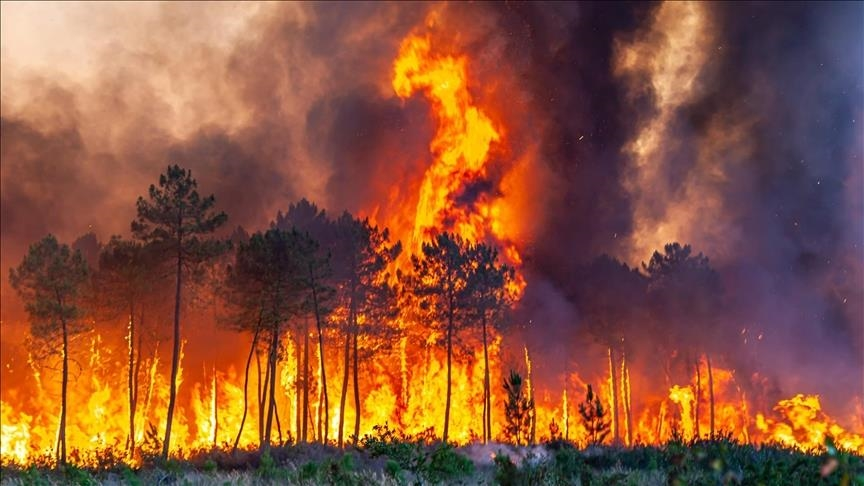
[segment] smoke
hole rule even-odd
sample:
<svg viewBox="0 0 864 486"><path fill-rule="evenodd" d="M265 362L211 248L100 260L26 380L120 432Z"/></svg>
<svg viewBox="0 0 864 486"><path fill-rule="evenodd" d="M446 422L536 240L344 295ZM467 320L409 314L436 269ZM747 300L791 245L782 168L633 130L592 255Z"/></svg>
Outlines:
<svg viewBox="0 0 864 486"><path fill-rule="evenodd" d="M261 228L291 202L305 196L334 213L346 209L395 226L411 226L396 209L416 198L434 132L427 102L418 96L402 101L392 93L391 69L401 41L409 32L426 28L446 49L467 54L473 97L505 133L487 181L472 187L472 193L495 192L508 225L501 231L522 251L529 283L524 312L533 322L521 332L533 354L548 356L557 380L575 359L566 344L585 340L578 314L567 300L576 268L605 252L636 266L664 243L680 240L707 254L724 280L728 310L721 325L745 329L749 344L727 351L732 363L749 370L783 370L781 389L820 392L842 401L864 392L864 152L860 127L864 119L862 4L798 4L781 8L766 4L452 4L356 3L246 4L2 4L2 215L0 263L5 272L20 261L28 245L50 231L66 242L92 229L104 241L112 234L127 234L136 200L171 162L191 168L202 193L215 194L232 227ZM13 322L23 314L3 275L2 321ZM435 26L425 24L434 8Z"/></svg>

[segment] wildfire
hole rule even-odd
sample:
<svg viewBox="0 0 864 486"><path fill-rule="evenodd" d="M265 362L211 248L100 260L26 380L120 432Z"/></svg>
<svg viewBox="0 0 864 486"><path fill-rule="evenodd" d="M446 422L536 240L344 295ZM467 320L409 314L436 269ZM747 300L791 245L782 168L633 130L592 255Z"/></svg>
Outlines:
<svg viewBox="0 0 864 486"><path fill-rule="evenodd" d="M467 71L468 57L442 54L434 51L430 35L413 34L404 40L394 64L393 88L398 97L405 98L422 91L430 101L438 124L436 134L430 145L434 160L424 175L413 220L414 226L409 238L404 235L414 253L418 253L422 243L439 231L454 231L467 240L476 241L491 239L503 247L504 257L510 263L518 267L522 262L521 254L512 242L508 241L501 198L483 195L469 204L457 204L456 200L474 183L484 180L490 161L490 149L503 138L503 127L495 124L487 113L474 102L469 87ZM525 287L524 278L519 275L509 291L518 296Z"/></svg>
<svg viewBox="0 0 864 486"><path fill-rule="evenodd" d="M750 443L779 443L804 449L821 448L829 435L843 448L864 454L864 436L847 430L822 411L818 396L799 395L778 402L772 411L749 416L757 408L742 392L733 370L714 366L709 383L704 371L709 363L700 360L691 379L654 390L631 394L631 364L616 362L610 350L608 374L583 378L573 373L556 389L544 388L542 381L543 356L535 353L533 363L526 347L517 361L527 372L525 389L536 405L531 434L538 441L556 428L566 438L584 445L589 438L577 411L587 383L597 384L597 394L623 418L614 433L627 444L664 442L677 430L687 439L708 437L712 433L729 432L738 441ZM415 255L434 234L449 230L472 242L491 242L502 249L502 258L518 271L508 290L515 299L521 296L527 283L519 271L523 257L510 229L504 190L474 192L477 185L491 177L498 149L505 144L506 127L472 96L468 55L438 51L432 34L413 33L403 41L393 65L392 88L403 99L421 93L428 99L438 127L429 148L433 160L423 173L415 207L403 207L414 227L397 236ZM342 415L339 397L344 367L338 344L342 336L328 335L328 347L323 353L303 342L316 337L309 328L291 333L278 348L283 359L276 368L276 441L285 442L327 436L334 439L341 423L351 423L360 414L360 435L371 432L375 425L389 423L408 435L420 433L433 425L440 435L439 417L443 416L446 368L437 332L426 332L418 343L401 336L390 353L373 356L358 375L361 411L348 399ZM263 424L264 357L250 353L249 407L244 409L244 380L242 362L193 362L181 355L181 396L173 427L172 453L184 455L189 449L257 445ZM124 353L135 351L131 336L96 332L76 360L85 364L69 393L68 442L81 452L121 446L128 440L130 412L124 375ZM0 405L0 457L5 462L25 463L50 454L56 443L56 403L58 384L45 378L34 365L25 385L9 386ZM685 101L672 90L682 80L689 90L702 65L671 57L660 66L650 66L661 108L658 120L643 128L630 148L642 177L648 177L672 109ZM169 394L166 364L157 344L143 357L139 347L140 397L133 419L136 447L157 452ZM452 365L453 398L450 439L460 444L476 440L485 408L481 390L485 372L482 349L473 348ZM502 335L492 330L488 348L490 362L492 438L503 439ZM704 19L701 6L669 4L659 20L670 21L683 12L698 27ZM637 70L642 48L624 49L617 70ZM705 40L683 28L672 48L700 46ZM329 398L329 422L322 418L324 387L318 360L325 362ZM304 348L310 366L305 396L300 386ZM385 325L402 328L409 325L404 315ZM338 308L331 317L333 329L346 310ZM309 417L302 417L301 400L309 400ZM632 367L634 382L646 378Z"/></svg>

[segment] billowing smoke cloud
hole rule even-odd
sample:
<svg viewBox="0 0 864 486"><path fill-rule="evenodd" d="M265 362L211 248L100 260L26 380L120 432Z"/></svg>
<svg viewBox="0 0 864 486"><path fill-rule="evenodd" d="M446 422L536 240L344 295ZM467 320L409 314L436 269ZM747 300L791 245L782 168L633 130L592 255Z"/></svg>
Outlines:
<svg viewBox="0 0 864 486"><path fill-rule="evenodd" d="M390 86L391 65L403 37L425 23L430 8L438 11L437 35L468 56L473 96L506 131L494 184L474 189L503 191L529 282L523 306L535 321L522 333L532 349L545 350L557 342L561 374L568 373L567 343L584 335L568 298L575 268L604 252L636 265L662 244L676 239L706 253L723 277L731 309L722 324L747 330L751 345L731 357L750 369L788 369L781 384L790 390L828 393L841 398L864 393L864 202L864 153L860 126L864 118L864 16L861 4L801 4L779 8L766 4L639 4L416 4L378 3L70 5L49 7L3 4L2 171L2 321L15 320L21 309L5 281L6 269L20 261L27 244L52 231L67 242L92 228L102 239L128 230L136 199L170 162L191 167L203 192L214 193L234 225L260 229L291 201L306 196L334 212L346 209L388 222L419 184L434 128L422 96L400 101ZM58 26L35 25L37 16ZM18 25L34 23L26 36Z"/></svg>

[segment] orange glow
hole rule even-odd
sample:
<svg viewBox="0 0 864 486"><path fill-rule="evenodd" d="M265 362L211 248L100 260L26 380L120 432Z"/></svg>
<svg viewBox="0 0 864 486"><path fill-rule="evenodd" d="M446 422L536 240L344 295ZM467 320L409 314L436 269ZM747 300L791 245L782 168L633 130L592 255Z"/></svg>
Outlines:
<svg viewBox="0 0 864 486"><path fill-rule="evenodd" d="M422 94L428 102L438 127L429 147L431 162L421 175L416 204L396 200L397 190L380 196L398 206L390 221L379 221L414 255L434 234L449 230L470 241L490 243L501 250L500 259L517 270L507 290L514 299L522 297L527 283L522 271L526 246L517 238L531 216L518 214L520 192L530 164L504 160L508 124L471 94L479 81L470 78L470 56L441 49L432 34L412 33L402 43L392 71L392 91L402 99ZM736 441L759 444L775 442L804 449L823 448L827 435L841 447L864 454L864 436L843 427L823 411L818 396L800 394L778 402L771 410L745 395L733 369L713 366L713 390L708 389L704 359L700 364L703 374L649 390L641 387L652 378L628 362L619 364L618 397L620 439L632 435L633 443L661 444L678 430L685 439L709 437L712 394L715 432L729 432ZM446 361L439 334L412 320L410 309L382 324L406 332L380 353L371 337L359 334L359 349L373 350L358 371L361 410L356 410L350 386L344 413L340 418L344 336L337 331L347 310L336 309L325 327L325 362L330 423L321 424L333 441L343 417L345 437L352 435L354 419L360 414L360 435L371 433L375 425L386 424L406 434L418 434L431 427L440 436L445 407ZM127 356L132 344L127 327L118 335L91 331L71 355L82 366L69 389L68 439L75 463L93 461L101 448L123 451L129 431L129 406L125 377ZM656 177L654 169L673 109L687 101L705 59L692 57L711 39L704 31L708 15L699 4L668 4L658 11L657 25L679 21L668 37L669 46L659 63L644 65L650 45L619 46L618 72L649 72L657 95L658 118L641 127L628 149L635 162L628 190ZM233 446L244 415L244 360L211 356L208 361L194 361L181 353L181 372L178 378L179 398L172 431L172 453L181 457L191 450ZM502 359L503 335L490 327L489 344L492 439L503 440L505 394L501 385L508 364L525 373L527 393L534 399L536 440L548 437L553 419L565 438L583 446L589 438L577 409L590 382L611 416L612 370L597 362L598 375L569 373L555 387L543 381L547 357L526 347L509 364ZM16 383L4 382L4 401L0 401L0 460L23 464L52 454L57 437L59 384L50 371L41 371L32 361L16 369ZM142 454L158 451L165 427L169 391L167 353L158 343L140 357L139 396L134 420L137 455L126 460L134 464ZM450 440L462 444L478 439L482 431L484 358L477 336L466 331L462 337L468 351L453 362ZM308 337L297 329L280 344L275 397L279 423L273 440L287 442L301 438L300 386L304 338L318 339L310 328ZM262 356L260 375L253 355L248 388L249 403L239 444L243 448L257 447L259 439L259 392L264 385ZM671 208L658 226L640 218L632 245L640 254L681 232ZM317 346L309 347L309 442L322 436L318 419L324 391ZM464 195L502 163L511 163L495 191L486 191L466 203ZM237 349L248 349L252 337L237 335ZM649 203L639 194L637 212ZM365 316L358 316L358 327L368 326ZM521 343L507 345L518 351Z"/></svg>

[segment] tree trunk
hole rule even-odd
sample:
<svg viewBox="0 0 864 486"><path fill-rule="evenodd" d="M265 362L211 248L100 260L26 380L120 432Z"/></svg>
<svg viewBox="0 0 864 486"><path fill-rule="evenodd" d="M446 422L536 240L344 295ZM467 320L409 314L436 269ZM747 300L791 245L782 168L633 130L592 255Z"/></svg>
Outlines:
<svg viewBox="0 0 864 486"><path fill-rule="evenodd" d="M303 415L304 411L303 409L302 394L303 385L301 369L302 361L300 336L298 335L299 331L295 331L294 335L296 356L295 365L295 403L296 425L296 435L298 443L302 440L302 424L305 416Z"/></svg>
<svg viewBox="0 0 864 486"><path fill-rule="evenodd" d="M218 394L217 371L214 363L213 370L212 397L213 419L213 449L217 448L218 430L219 425L218 408ZM244 400L244 406L245 404L245 398Z"/></svg>
<svg viewBox="0 0 864 486"><path fill-rule="evenodd" d="M321 391L323 395L324 423L322 428L320 421L320 416L321 410L319 406L319 434L322 440L322 443L326 444L328 440L329 422L329 404L327 388L325 358L322 325L317 292L316 288L317 284L315 280L312 280L312 292L314 311L318 336L318 340L321 381ZM312 271L310 266L310 280L312 277Z"/></svg>
<svg viewBox="0 0 864 486"><path fill-rule="evenodd" d="M359 349L358 342L359 328L357 327L355 322L353 333L353 381L355 413L355 419L353 441L354 445L356 446L359 439L360 425L361 421L361 409L359 385Z"/></svg>
<svg viewBox="0 0 864 486"><path fill-rule="evenodd" d="M253 348L255 351L256 362L257 382L257 397L256 395L258 410L257 408L258 416L258 436L259 446L263 443L264 431L264 423L265 415L264 402L266 394L266 377L262 380L260 357L259 349Z"/></svg>
<svg viewBox="0 0 864 486"><path fill-rule="evenodd" d="M268 396L267 403L267 417L264 432L264 440L261 446L261 450L268 450L271 445L271 439L273 420L275 405L275 390L276 368L279 334L278 325L273 328L271 343L269 347L267 379L268 383L266 392Z"/></svg>
<svg viewBox="0 0 864 486"><path fill-rule="evenodd" d="M281 447L284 444L280 419L278 411L278 407L275 398L275 393L272 399L273 407L274 411L274 415L278 437L278 443Z"/></svg>
<svg viewBox="0 0 864 486"><path fill-rule="evenodd" d="M715 433L715 406L714 397L713 376L710 355L706 354L707 370L708 376L709 398L709 429L710 439L713 440Z"/></svg>
<svg viewBox="0 0 864 486"><path fill-rule="evenodd" d="M58 435L58 440L59 452L58 463L63 466L66 462L66 425L67 405L68 383L68 327L65 319L61 318L63 341L62 385L61 396L61 408L60 421Z"/></svg>
<svg viewBox="0 0 864 486"><path fill-rule="evenodd" d="M344 369L340 403L340 412L338 428L338 447L342 448L343 444L345 410L350 370L350 357L351 341L354 317L353 316L354 312L353 295L349 304L349 315L346 324L344 355Z"/></svg>
<svg viewBox="0 0 864 486"><path fill-rule="evenodd" d="M526 380L525 382L530 404L531 404L529 412L530 420L530 434L528 440L525 442L532 444L532 445L536 443L536 404L534 400L534 388L532 378L532 368L527 346L524 349L525 353L526 367Z"/></svg>
<svg viewBox="0 0 864 486"><path fill-rule="evenodd" d="M143 309L139 317L139 328L137 346L137 355L133 372L133 382L135 413L131 414L133 419L132 424L134 429L134 421L137 411L137 403L139 395L139 385L140 369L142 361L143 336L140 330L143 328L144 322L144 313ZM132 435L130 458L134 456L136 441L134 430L133 430L131 435ZM145 413L146 411L146 404L145 406Z"/></svg>
<svg viewBox="0 0 864 486"><path fill-rule="evenodd" d="M482 316L482 334L483 342L484 364L484 405L483 409L484 413L483 420L484 420L483 427L484 436L483 437L483 443L486 444L491 438L491 420L490 375L488 355L487 332L487 323L485 311Z"/></svg>
<svg viewBox="0 0 864 486"><path fill-rule="evenodd" d="M178 240L175 304L174 317L172 364L170 383L170 389L165 436L163 444L162 459L167 460L170 448L170 442L174 410L176 403L177 388L176 383L179 367L180 343L180 312L181 290L182 260L182 240ZM182 213L179 221L182 223Z"/></svg>
<svg viewBox="0 0 864 486"><path fill-rule="evenodd" d="M258 324L257 324L251 345L245 368L244 383L243 408L243 413L239 429L234 443L232 449L232 454L236 453L243 430L248 411L248 391L249 373L251 366L252 358L255 353L261 325L261 317L259 316ZM260 374L259 376L259 383L260 381Z"/></svg>
<svg viewBox="0 0 864 486"><path fill-rule="evenodd" d="M627 446L631 446L633 442L633 436L632 432L633 426L632 421L631 392L629 368L626 358L626 353L622 350L622 368L621 372L622 380L622 398L625 415L625 419L627 430L626 438Z"/></svg>
<svg viewBox="0 0 864 486"><path fill-rule="evenodd" d="M451 401L451 388L452 382L451 378L452 374L452 344L453 322L454 318L453 313L453 307L454 305L451 298L448 314L448 322L446 335L447 357L447 385L445 409L445 413L443 433L443 442L446 443L448 439L449 425L449 420Z"/></svg>
<svg viewBox="0 0 864 486"><path fill-rule="evenodd" d="M698 356L695 361L696 381L696 388L694 410L695 434L695 438L699 438L700 436L699 409L701 393L701 380L700 359Z"/></svg>
<svg viewBox="0 0 864 486"><path fill-rule="evenodd" d="M614 352L612 346L608 346L608 355L611 390L612 395L611 399L612 417L612 425L613 445L620 445L620 428L619 417L618 394L616 379L616 370L614 356Z"/></svg>
<svg viewBox="0 0 864 486"><path fill-rule="evenodd" d="M307 443L308 435L309 413L309 350L308 327L308 320L304 319L304 334L303 338L304 348L303 375L303 413L302 436L302 441Z"/></svg>
<svg viewBox="0 0 864 486"><path fill-rule="evenodd" d="M135 411L136 407L135 384L134 376L135 370L135 333L134 306L130 306L129 321L128 346L128 380L129 420L129 436L127 442L128 457L131 459L134 454L135 430Z"/></svg>

